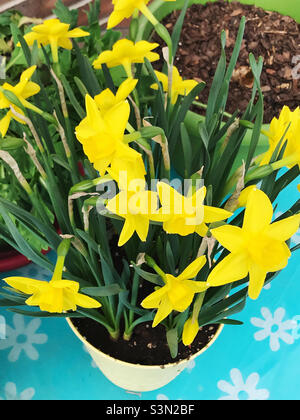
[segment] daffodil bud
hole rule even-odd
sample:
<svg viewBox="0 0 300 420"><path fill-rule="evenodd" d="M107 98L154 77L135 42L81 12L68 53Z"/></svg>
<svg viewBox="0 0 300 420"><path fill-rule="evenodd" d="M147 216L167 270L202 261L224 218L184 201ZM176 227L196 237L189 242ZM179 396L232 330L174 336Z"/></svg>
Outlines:
<svg viewBox="0 0 300 420"><path fill-rule="evenodd" d="M184 326L182 339L185 346L187 346L191 345L194 341L199 331L199 326L198 321L197 319L193 320L192 318L189 318L186 322Z"/></svg>
<svg viewBox="0 0 300 420"><path fill-rule="evenodd" d="M149 126L145 127L143 127L140 129L141 137L146 138L155 138L153 137L164 135L164 130L159 127Z"/></svg>
<svg viewBox="0 0 300 420"><path fill-rule="evenodd" d="M6 136L3 140L0 140L0 149L4 151L10 151L18 149L24 146L25 143L24 142L22 139L14 137L10 137Z"/></svg>
<svg viewBox="0 0 300 420"><path fill-rule="evenodd" d="M252 185L244 189L241 193L239 197L238 202L239 207L246 207L248 199L252 191L253 191L257 189L256 185Z"/></svg>
<svg viewBox="0 0 300 420"><path fill-rule="evenodd" d="M254 169L250 172L247 175L245 179L245 184L247 184L247 183L255 180L262 179L270 175L274 172L274 167L273 169L272 165L263 165L265 166L258 167Z"/></svg>
<svg viewBox="0 0 300 420"><path fill-rule="evenodd" d="M66 257L69 251L71 243L71 238L67 238L69 239L63 239L63 240L59 246L57 250L57 253L58 257Z"/></svg>

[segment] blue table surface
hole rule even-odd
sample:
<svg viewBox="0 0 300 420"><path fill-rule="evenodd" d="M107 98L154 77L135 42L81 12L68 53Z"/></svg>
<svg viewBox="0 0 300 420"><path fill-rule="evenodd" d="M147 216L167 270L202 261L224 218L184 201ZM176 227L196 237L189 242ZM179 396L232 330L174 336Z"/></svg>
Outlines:
<svg viewBox="0 0 300 420"><path fill-rule="evenodd" d="M248 301L246 309L235 317L244 322L244 326L226 326L216 343L205 353L189 365L187 369L169 385L156 391L140 394L127 392L110 383L96 367L80 341L72 333L64 319L51 319L29 318L13 314L0 307L0 335L5 320L6 326L6 338L0 336L0 400L207 400L225 399L230 400L300 400L300 307L299 303L300 291L300 275L299 250L291 258L288 266L263 292L257 301ZM300 196L297 188L298 180L279 196L276 215L287 210ZM49 273L32 264L24 268L8 273L1 273L1 279L16 274L27 277L49 280ZM293 237L293 244L300 243L300 232Z"/></svg>

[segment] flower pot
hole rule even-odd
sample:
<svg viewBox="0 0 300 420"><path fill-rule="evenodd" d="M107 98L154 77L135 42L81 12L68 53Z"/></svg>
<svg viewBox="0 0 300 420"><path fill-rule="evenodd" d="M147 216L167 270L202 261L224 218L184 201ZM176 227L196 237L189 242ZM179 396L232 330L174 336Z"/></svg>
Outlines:
<svg viewBox="0 0 300 420"><path fill-rule="evenodd" d="M88 351L98 367L109 380L116 385L128 391L139 392L153 391L166 385L178 376L187 366L190 361L195 359L211 347L220 335L225 325L220 325L220 326L215 335L208 345L188 359L176 363L159 366L149 366L127 363L111 357L102 352L89 343L79 332L75 327L70 319L67 319L68 324L77 337L82 341Z"/></svg>

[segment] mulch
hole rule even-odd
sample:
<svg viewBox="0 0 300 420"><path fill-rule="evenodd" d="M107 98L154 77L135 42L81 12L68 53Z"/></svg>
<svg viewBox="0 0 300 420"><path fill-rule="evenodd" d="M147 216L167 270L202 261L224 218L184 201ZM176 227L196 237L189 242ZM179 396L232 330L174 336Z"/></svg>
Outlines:
<svg viewBox="0 0 300 420"><path fill-rule="evenodd" d="M250 99L253 83L253 77L249 63L249 53L253 53L257 60L260 55L264 58L264 67L261 79L261 84L265 99L265 111L264 122L269 123L275 115L277 117L285 104L294 110L300 103L300 25L290 17L281 15L276 12L270 12L254 6L246 5L236 2L220 1L203 5L193 5L188 10L183 27L179 46L175 60L175 64L184 78L200 80L204 80L208 85L201 95L200 102L207 103L209 91L221 53L220 38L221 31L225 29L227 36L226 52L229 60L233 50L241 18L245 15L247 21L244 39L239 59L233 77L226 111L233 114L238 107L241 111L245 110ZM171 33L180 12L176 11L164 19L163 23ZM155 34L153 40L161 44L161 40ZM161 60L155 67L160 70L163 64Z"/></svg>

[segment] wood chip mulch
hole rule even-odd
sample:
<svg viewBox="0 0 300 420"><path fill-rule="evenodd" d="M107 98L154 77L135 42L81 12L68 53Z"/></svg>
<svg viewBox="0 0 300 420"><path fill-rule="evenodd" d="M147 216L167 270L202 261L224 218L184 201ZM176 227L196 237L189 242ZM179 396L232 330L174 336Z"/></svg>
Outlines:
<svg viewBox="0 0 300 420"><path fill-rule="evenodd" d="M201 95L201 102L207 103L209 91L221 52L220 41L221 30L226 30L227 38L226 52L229 60L233 50L240 22L242 16L246 16L247 21L245 34L241 52L230 89L230 93L226 111L232 113L238 108L244 112L251 97L251 91L253 84L253 76L249 64L249 55L251 51L257 59L261 55L264 59L264 67L261 80L261 84L265 99L265 113L264 122L269 123L274 116L278 116L283 106L288 105L292 110L300 105L300 25L290 17L281 15L276 12L270 12L254 6L244 5L237 2L218 1L204 5L194 5L188 9L183 27L175 64L184 78L200 80L204 80L208 85ZM167 17L163 22L171 33L180 12L176 11ZM155 65L157 69L162 69L162 61ZM155 34L153 40L162 43Z"/></svg>

